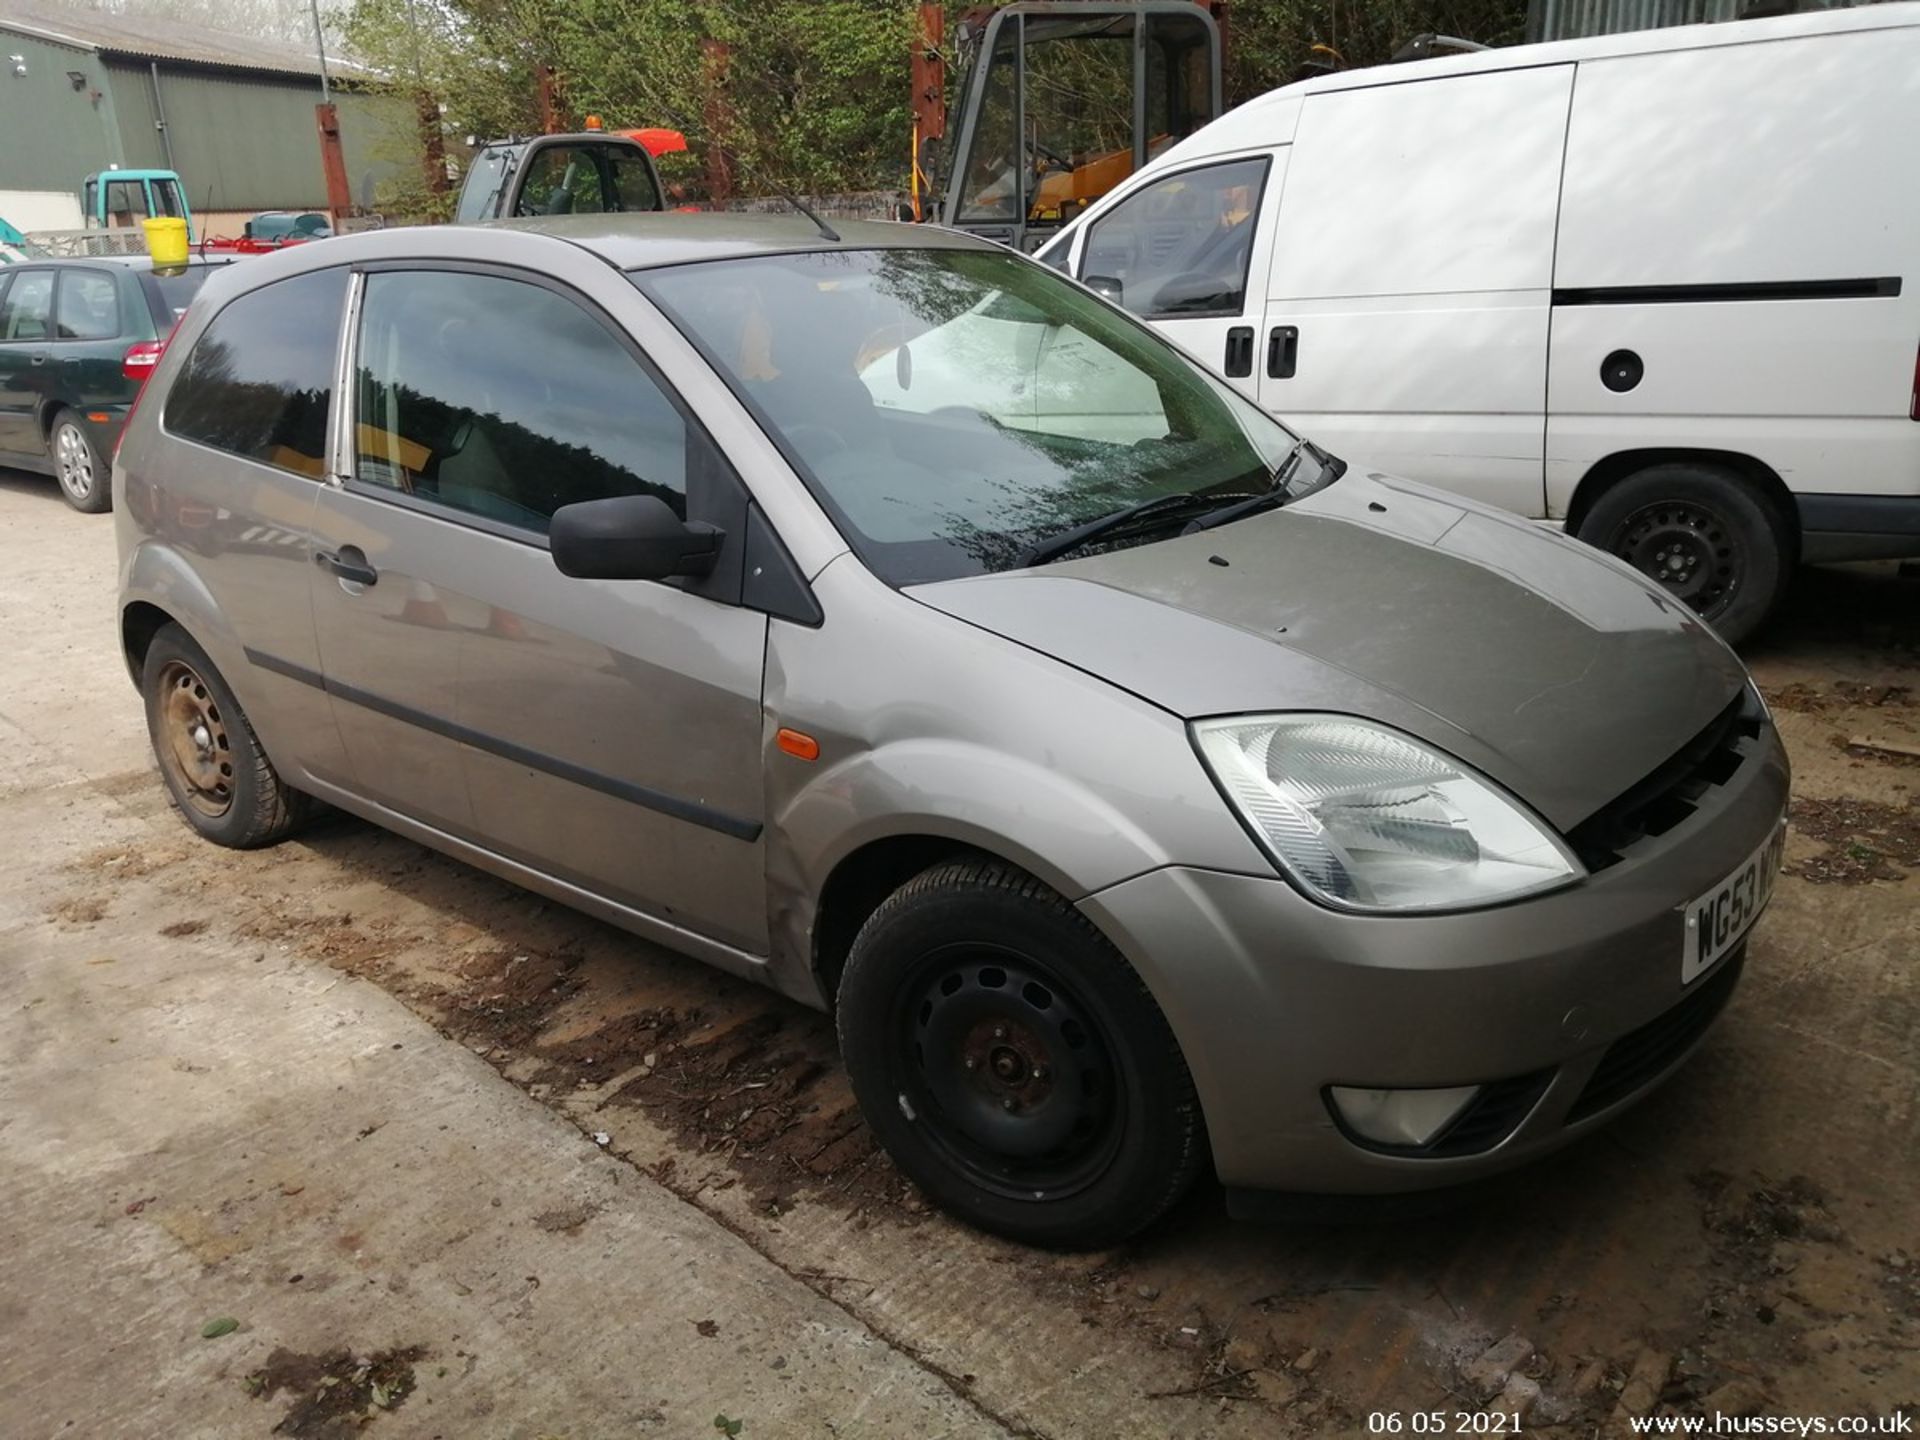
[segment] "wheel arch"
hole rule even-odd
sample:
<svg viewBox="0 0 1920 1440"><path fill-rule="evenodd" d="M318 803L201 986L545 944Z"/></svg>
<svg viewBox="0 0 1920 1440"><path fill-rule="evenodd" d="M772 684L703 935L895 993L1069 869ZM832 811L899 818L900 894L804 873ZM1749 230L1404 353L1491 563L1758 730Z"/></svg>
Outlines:
<svg viewBox="0 0 1920 1440"><path fill-rule="evenodd" d="M1645 470L1666 464L1691 464L1726 471L1753 488L1767 499L1790 537L1793 561L1797 562L1800 545L1799 513L1791 491L1773 468L1752 455L1734 451L1694 447L1645 447L1614 452L1593 464L1576 485L1566 513L1565 530L1574 535L1600 498L1617 484Z"/></svg>
<svg viewBox="0 0 1920 1440"><path fill-rule="evenodd" d="M123 654L130 676L137 688L140 684L146 655L156 634L166 624L177 623L174 616L150 601L136 600L122 607L120 629Z"/></svg>
<svg viewBox="0 0 1920 1440"><path fill-rule="evenodd" d="M1031 867L974 840L917 829L867 841L840 858L828 874L815 903L811 933L810 965L828 1009L834 1009L840 979L853 944L863 924L893 893L915 876L946 861L967 858L991 860L1046 883Z"/></svg>

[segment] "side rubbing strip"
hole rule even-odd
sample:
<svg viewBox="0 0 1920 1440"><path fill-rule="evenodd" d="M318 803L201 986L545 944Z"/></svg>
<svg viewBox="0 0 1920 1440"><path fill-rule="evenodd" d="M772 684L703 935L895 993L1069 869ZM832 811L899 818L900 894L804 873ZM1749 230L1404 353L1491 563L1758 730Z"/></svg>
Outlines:
<svg viewBox="0 0 1920 1440"><path fill-rule="evenodd" d="M327 682L318 673L250 647L243 652L254 666L322 690L337 698L573 783L744 841L757 840L762 824L635 784L476 730L339 682Z"/></svg>
<svg viewBox="0 0 1920 1440"><path fill-rule="evenodd" d="M1551 293L1554 306L1635 305L1673 303L1717 303L1808 299L1897 298L1902 292L1901 276L1867 278L1676 285L1558 288Z"/></svg>

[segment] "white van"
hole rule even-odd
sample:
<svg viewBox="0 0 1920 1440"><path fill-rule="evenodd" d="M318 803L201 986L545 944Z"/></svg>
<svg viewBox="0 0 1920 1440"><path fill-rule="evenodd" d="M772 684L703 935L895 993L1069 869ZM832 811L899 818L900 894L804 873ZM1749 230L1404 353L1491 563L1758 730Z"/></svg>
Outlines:
<svg viewBox="0 0 1920 1440"><path fill-rule="evenodd" d="M1315 78L1252 100L1165 153L1078 219L1040 254L1160 328L1261 403L1335 453L1556 523L1653 574L1736 640L1761 623L1798 560L1920 556L1920 4L1889 5L1489 51Z"/></svg>

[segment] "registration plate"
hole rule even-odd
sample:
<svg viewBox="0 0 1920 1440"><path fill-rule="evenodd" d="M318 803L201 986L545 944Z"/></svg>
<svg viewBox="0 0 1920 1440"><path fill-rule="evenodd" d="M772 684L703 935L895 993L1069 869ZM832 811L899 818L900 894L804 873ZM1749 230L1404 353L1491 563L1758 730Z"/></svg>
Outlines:
<svg viewBox="0 0 1920 1440"><path fill-rule="evenodd" d="M1733 870L1725 880L1684 908L1686 923L1681 979L1683 986L1691 982L1736 946L1742 939L1768 903L1782 859L1786 830L1784 821L1776 827L1767 841L1743 864Z"/></svg>

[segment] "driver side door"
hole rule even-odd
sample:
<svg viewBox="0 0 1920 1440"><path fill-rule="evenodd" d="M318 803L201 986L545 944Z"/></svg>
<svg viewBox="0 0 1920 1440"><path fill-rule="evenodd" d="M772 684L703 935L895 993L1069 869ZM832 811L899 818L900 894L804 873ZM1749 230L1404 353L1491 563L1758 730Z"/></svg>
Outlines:
<svg viewBox="0 0 1920 1440"><path fill-rule="evenodd" d="M1075 276L1156 328L1251 399L1257 399L1258 375L1265 363L1262 338L1265 286L1289 150L1284 148L1216 160L1167 174L1143 185L1091 223L1080 249Z"/></svg>

